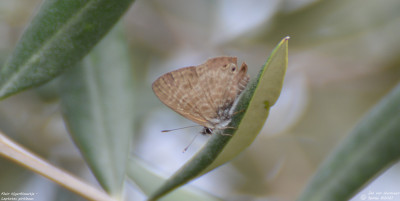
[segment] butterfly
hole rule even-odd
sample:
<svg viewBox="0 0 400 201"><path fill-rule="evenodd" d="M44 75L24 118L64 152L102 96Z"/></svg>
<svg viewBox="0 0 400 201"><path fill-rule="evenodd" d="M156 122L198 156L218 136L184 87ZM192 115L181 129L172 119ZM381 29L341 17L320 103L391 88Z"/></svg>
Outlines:
<svg viewBox="0 0 400 201"><path fill-rule="evenodd" d="M248 66L243 62L240 68L237 67L237 57L218 57L209 59L204 63L197 66L186 67L164 74L154 81L152 88L155 94L163 103L176 112L188 119L204 127L201 134L212 134L214 129L226 129L232 118L233 112L233 106L238 97L245 88L249 80L247 73Z"/></svg>

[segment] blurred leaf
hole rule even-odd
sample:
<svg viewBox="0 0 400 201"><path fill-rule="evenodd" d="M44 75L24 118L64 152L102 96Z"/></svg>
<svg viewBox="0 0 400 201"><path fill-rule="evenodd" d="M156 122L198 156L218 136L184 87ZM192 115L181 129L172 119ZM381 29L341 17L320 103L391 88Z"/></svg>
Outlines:
<svg viewBox="0 0 400 201"><path fill-rule="evenodd" d="M13 191L20 188L25 184L26 180L30 177L32 173L23 168L15 163L10 161L9 160L2 157L0 157L0 177L2 182L0 182L0 189L4 192L8 192ZM3 151L0 147L0 152L4 152Z"/></svg>
<svg viewBox="0 0 400 201"><path fill-rule="evenodd" d="M400 145L399 147L400 138L400 83L395 89L378 103L360 122L349 135L333 152L323 163L308 185L306 189L300 197L299 201L337 201L348 200L376 176L391 165L400 159Z"/></svg>
<svg viewBox="0 0 400 201"><path fill-rule="evenodd" d="M46 0L41 7L39 11L23 34L13 53L0 71L0 99L27 88L38 85L50 80L62 72L63 69L74 65L86 55L90 50L111 28L128 8L130 4L133 0L110 1L106 0L89 0L85 1L77 0L62 1L54 0Z"/></svg>
<svg viewBox="0 0 400 201"><path fill-rule="evenodd" d="M137 158L131 157L128 162L127 174L130 179L135 182L135 183L144 193L148 195L156 190L159 184L165 181L165 179L151 171L150 172L151 167L144 162ZM167 201L180 201L178 200L187 201L187 200L194 201L205 201L203 200L212 201L216 201L221 200L209 194L196 188L186 186L182 188L175 191L160 200Z"/></svg>
<svg viewBox="0 0 400 201"><path fill-rule="evenodd" d="M273 51L266 63L261 70L256 80L252 81L242 95L235 110L238 114L233 116L231 123L227 126L236 128L238 129L227 129L223 131L224 134L231 134L234 136L221 135L222 131L216 131L212 136L204 147L189 161L163 184L148 200L156 200L167 193L197 177L208 172L232 159L240 153L252 143L262 128L268 115L270 107L275 104L280 94L287 66L288 48L288 36L281 41Z"/></svg>
<svg viewBox="0 0 400 201"><path fill-rule="evenodd" d="M129 58L127 44L120 30L115 30L98 45L93 52L84 59L83 66L79 66L68 70L62 78L61 85L61 93L63 112L70 132L75 142L100 183L104 189L114 195L119 195L121 190L125 174L125 169L128 157L132 133L133 135L133 85L132 74L129 62Z"/></svg>
<svg viewBox="0 0 400 201"><path fill-rule="evenodd" d="M380 31L388 24L398 24L398 20L400 16L400 2L396 0L381 1L371 0L339 0L335 1L316 1L304 8L291 12L281 12L276 15L272 26L267 26L262 37L270 41L278 40L284 34L290 35L296 39L290 46L308 46L345 38L351 36L360 37L360 34L375 30ZM381 35L385 33L379 32Z"/></svg>

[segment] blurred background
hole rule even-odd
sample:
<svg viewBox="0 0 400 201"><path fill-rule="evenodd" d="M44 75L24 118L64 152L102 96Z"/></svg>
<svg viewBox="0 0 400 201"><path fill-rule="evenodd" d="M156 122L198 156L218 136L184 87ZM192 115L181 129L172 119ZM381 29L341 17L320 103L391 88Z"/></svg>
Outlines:
<svg viewBox="0 0 400 201"><path fill-rule="evenodd" d="M122 19L130 49L132 66L136 83L136 116L133 153L150 163L162 175L169 176L197 152L207 140L207 136L199 136L185 154L181 152L202 127L180 130L170 133L160 133L161 130L194 125L162 104L151 91L151 84L158 76L181 67L201 64L210 57L223 56L237 56L239 61L248 63L250 76L254 77L265 62L272 50L282 38L289 35L289 64L283 91L277 103L273 108L264 128L253 144L233 161L196 180L190 184L225 200L269 200L284 201L295 200L320 163L327 155L349 132L366 112L400 81L400 0L345 0L327 1L305 0L228 0L211 1L179 0L137 0ZM96 185L96 181L69 137L61 115L55 80L41 87L15 95L0 102L0 129L12 138L58 166L76 174ZM77 200L82 199L52 182L0 157L0 192L39 192L38 200ZM6 58L10 55L21 34L41 4L40 0L2 0L0 4L0 62L4 63ZM400 186L393 183L400 180L400 164L395 164L351 200L357 200L369 191L382 192L400 192ZM145 197L131 185L127 193L132 201Z"/></svg>

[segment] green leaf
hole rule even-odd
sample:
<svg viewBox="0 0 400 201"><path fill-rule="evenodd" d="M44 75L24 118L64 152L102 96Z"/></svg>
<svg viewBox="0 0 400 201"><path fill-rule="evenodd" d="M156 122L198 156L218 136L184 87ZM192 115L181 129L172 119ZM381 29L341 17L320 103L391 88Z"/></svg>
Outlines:
<svg viewBox="0 0 400 201"><path fill-rule="evenodd" d="M243 93L235 109L236 115L234 115L231 122L228 126L237 129L225 129L222 134L230 134L233 136L225 135L221 135L223 131L218 131L213 135L202 149L189 161L163 184L148 200L156 200L167 193L197 177L210 171L234 158L252 143L262 128L267 118L269 112L269 108L274 105L278 98L282 87L283 81L287 66L288 48L288 36L281 41L273 51L266 63L261 70L257 78L250 83L248 87Z"/></svg>
<svg viewBox="0 0 400 201"><path fill-rule="evenodd" d="M158 185L165 181L165 179L151 171L151 167L143 161L136 157L130 157L128 163L127 174L130 179L146 194L148 195L156 190L157 185ZM205 192L193 187L186 186L175 191L160 200L167 201L188 201L186 200L195 201L205 201L203 200L212 201L217 201L221 200Z"/></svg>
<svg viewBox="0 0 400 201"><path fill-rule="evenodd" d="M129 153L129 149L131 141L131 137L134 132L133 127L133 85L132 74L129 62L128 47L121 30L114 30L83 61L83 66L78 66L68 70L62 77L61 86L62 109L70 133L85 159L94 173L96 177L105 190L113 195L118 195L121 191L125 173L125 169Z"/></svg>
<svg viewBox="0 0 400 201"><path fill-rule="evenodd" d="M337 201L348 200L370 181L385 169L400 159L400 145L399 147L400 138L400 83L393 91L381 100L359 123L349 135L333 152L322 164L298 200L303 201Z"/></svg>
<svg viewBox="0 0 400 201"><path fill-rule="evenodd" d="M85 1L77 0L60 1L56 0L46 0L41 7L39 11L30 24L19 41L13 53L0 71L0 99L30 87L36 86L52 79L61 73L65 68L73 66L85 56L90 50L111 28L128 8L130 4L133 0L121 0L117 1L101 0L89 0Z"/></svg>

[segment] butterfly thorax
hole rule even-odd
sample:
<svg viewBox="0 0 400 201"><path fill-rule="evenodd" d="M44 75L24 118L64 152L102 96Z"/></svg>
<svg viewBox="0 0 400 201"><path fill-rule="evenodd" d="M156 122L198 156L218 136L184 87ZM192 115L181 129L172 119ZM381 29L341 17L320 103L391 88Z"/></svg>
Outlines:
<svg viewBox="0 0 400 201"><path fill-rule="evenodd" d="M217 117L212 119L208 122L206 127L203 127L203 129L201 132L201 134L206 135L211 135L215 129L220 130L222 130L226 128L231 121L232 115L232 104L228 107L220 108L217 113L218 115Z"/></svg>
<svg viewBox="0 0 400 201"><path fill-rule="evenodd" d="M226 128L229 123L230 123L232 115L232 113L231 111L233 103L230 103L229 105L221 107L217 110L217 116L208 120L206 127L213 129L222 129Z"/></svg>

